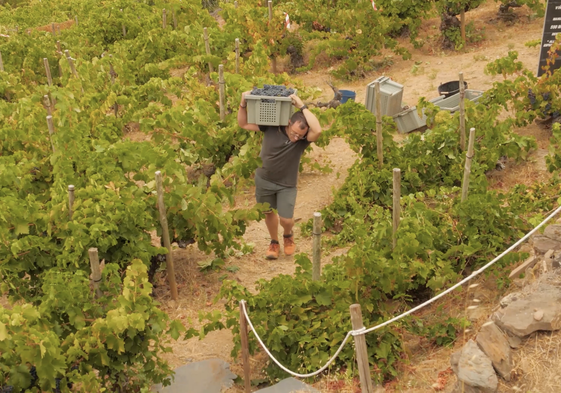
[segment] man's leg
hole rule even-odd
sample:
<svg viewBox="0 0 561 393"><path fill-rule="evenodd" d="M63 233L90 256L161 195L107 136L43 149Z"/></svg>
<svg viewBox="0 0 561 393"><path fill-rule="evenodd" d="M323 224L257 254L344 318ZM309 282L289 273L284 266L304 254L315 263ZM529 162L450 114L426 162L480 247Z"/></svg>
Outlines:
<svg viewBox="0 0 561 393"><path fill-rule="evenodd" d="M277 190L279 187L274 184L261 179L257 174L255 178L256 189L255 194L257 203L268 203L271 208L271 210L265 213L265 222L269 233L272 238L265 256L268 259L276 259L279 257L280 249L280 245L278 239L278 227L279 221L278 216L275 210L277 207Z"/></svg>
<svg viewBox="0 0 561 393"><path fill-rule="evenodd" d="M294 219L292 218L286 218L280 217L280 224L283 228L284 232L283 234L284 236L288 236L292 234L292 230L294 226Z"/></svg>
<svg viewBox="0 0 561 393"><path fill-rule="evenodd" d="M268 231L272 240L274 240L278 242L278 232L279 218L276 212L275 211L271 211L266 213L265 214L265 220Z"/></svg>
<svg viewBox="0 0 561 393"><path fill-rule="evenodd" d="M280 224L284 230L283 235L284 251L285 255L289 256L294 254L296 246L295 246L293 233L294 221L293 217L297 191L295 187L293 188L286 188L277 194L277 202Z"/></svg>

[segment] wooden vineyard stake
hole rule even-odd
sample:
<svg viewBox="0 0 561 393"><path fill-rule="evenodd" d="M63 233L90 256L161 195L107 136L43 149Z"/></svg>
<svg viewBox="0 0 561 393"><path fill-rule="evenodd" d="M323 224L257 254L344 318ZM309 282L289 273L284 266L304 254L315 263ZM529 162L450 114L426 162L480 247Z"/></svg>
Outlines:
<svg viewBox="0 0 561 393"><path fill-rule="evenodd" d="M393 171L393 233L393 248L395 249L397 242L397 231L399 227L401 210L400 206L401 190L401 172L399 168L394 168Z"/></svg>
<svg viewBox="0 0 561 393"><path fill-rule="evenodd" d="M272 29L273 10L272 7L272 0L268 0L269 23L269 28ZM273 56L271 61L273 74L277 72L277 65L276 58Z"/></svg>
<svg viewBox="0 0 561 393"><path fill-rule="evenodd" d="M53 153L55 153L55 148L53 138L55 130L54 131L54 126L53 122L52 115L49 115L46 117L47 121L47 122L49 133Z"/></svg>
<svg viewBox="0 0 561 393"><path fill-rule="evenodd" d="M355 350L358 366L361 388L361 393L373 393L373 386L370 374L370 370L365 335L354 335L355 345ZM354 304L350 306L350 312L353 331L356 331L364 328L360 304Z"/></svg>
<svg viewBox="0 0 561 393"><path fill-rule="evenodd" d="M383 133L382 122L381 97L380 88L380 83L376 81L375 86L375 95L376 99L375 104L376 129L377 145L377 155L379 163L379 168L382 168L383 164L383 138L382 131Z"/></svg>
<svg viewBox="0 0 561 393"><path fill-rule="evenodd" d="M163 29L166 29L167 25L167 14L166 9L163 9L162 14L162 25Z"/></svg>
<svg viewBox="0 0 561 393"><path fill-rule="evenodd" d="M76 14L75 19L75 24L77 27L79 23L78 22L78 17Z"/></svg>
<svg viewBox="0 0 561 393"><path fill-rule="evenodd" d="M112 84L114 84L115 83L117 74L114 69L111 62L109 63L110 67L110 71L109 71ZM118 115L118 104L117 102L113 105L114 108L114 112L116 118ZM109 55L111 59L112 56L113 55Z"/></svg>
<svg viewBox="0 0 561 393"><path fill-rule="evenodd" d="M101 271L98 252L98 248L90 248L88 251L90 263L91 271L91 278L96 297L101 297L101 292L99 287L101 280Z"/></svg>
<svg viewBox="0 0 561 393"><path fill-rule="evenodd" d="M48 58L44 58L43 60L45 68L47 79L49 87L53 86L52 85L52 79L51 72L48 60Z"/></svg>
<svg viewBox="0 0 561 393"><path fill-rule="evenodd" d="M78 76L73 60L69 54L69 52L68 50L64 50L64 53L69 64L72 73L77 79L78 77Z"/></svg>
<svg viewBox="0 0 561 393"><path fill-rule="evenodd" d="M236 38L235 41L235 45L236 61L235 63L236 65L235 71L238 75L239 73L239 59L240 55L239 44L239 38Z"/></svg>
<svg viewBox="0 0 561 393"><path fill-rule="evenodd" d="M210 49L209 40L208 31L206 27L205 26L203 30L204 34L204 38L206 54L209 55L211 54ZM209 72L212 73L213 71L213 66L209 60L208 66L209 64Z"/></svg>
<svg viewBox="0 0 561 393"><path fill-rule="evenodd" d="M466 40L466 33L465 14L465 9L463 6L460 13L460 23L461 37L464 48L464 50L467 43Z"/></svg>
<svg viewBox="0 0 561 393"><path fill-rule="evenodd" d="M234 3L235 9L239 8L238 7L238 3L236 0Z"/></svg>
<svg viewBox="0 0 561 393"><path fill-rule="evenodd" d="M56 42L57 48L57 54L62 55L62 51L60 41L58 41ZM60 64L60 60L58 63L59 77L62 77L63 73L62 72L62 66Z"/></svg>
<svg viewBox="0 0 561 393"><path fill-rule="evenodd" d="M220 113L220 117L221 121L225 121L225 84L223 72L223 66L221 63L219 66L219 95Z"/></svg>
<svg viewBox="0 0 561 393"><path fill-rule="evenodd" d="M0 71L5 71L2 57L1 52L0 53Z"/></svg>
<svg viewBox="0 0 561 393"><path fill-rule="evenodd" d="M161 171L157 171L155 174L157 188L158 202L158 206L160 218L160 222L162 229L162 237L164 244L164 246L168 251L166 255L166 265L168 280L170 287L171 295L173 300L177 300L178 296L176 283L174 270L174 266L171 247L168 224L165 205L164 206L162 177Z"/></svg>
<svg viewBox="0 0 561 393"><path fill-rule="evenodd" d="M55 24L53 23L51 24L53 37L57 36L56 35Z"/></svg>
<svg viewBox="0 0 561 393"><path fill-rule="evenodd" d="M240 334L242 354L242 360L244 372L244 393L250 393L251 391L250 367L249 358L248 330L247 321L244 314L243 309L244 300L241 300L239 305L240 317Z"/></svg>
<svg viewBox="0 0 561 393"><path fill-rule="evenodd" d="M459 96L460 102L459 100L460 122L460 146L462 151L465 151L465 144L466 140L465 131L465 88L464 83L463 72L459 72Z"/></svg>
<svg viewBox="0 0 561 393"><path fill-rule="evenodd" d="M126 27L124 23L122 25L122 32L124 38L126 35ZM122 8L121 10L120 8L120 12L123 12Z"/></svg>
<svg viewBox="0 0 561 393"><path fill-rule="evenodd" d="M48 95L44 95L44 105L47 111L47 115L50 116L52 116L52 113L51 102Z"/></svg>
<svg viewBox="0 0 561 393"><path fill-rule="evenodd" d="M75 189L74 185L69 185L68 188L68 193L69 213L69 220L72 220L73 212L74 195L74 191Z"/></svg>
<svg viewBox="0 0 561 393"><path fill-rule="evenodd" d="M172 16L173 20L174 30L177 30L178 26L175 10L172 10Z"/></svg>
<svg viewBox="0 0 561 393"><path fill-rule="evenodd" d="M321 247L322 217L320 212L314 212L313 229L313 258L312 281L319 281L321 276Z"/></svg>
<svg viewBox="0 0 561 393"><path fill-rule="evenodd" d="M471 128L470 131L468 147L468 151L466 155L466 158L464 174L462 185L462 190L461 201L463 202L467 197L468 193L470 176L471 170L471 166L474 153L475 128Z"/></svg>

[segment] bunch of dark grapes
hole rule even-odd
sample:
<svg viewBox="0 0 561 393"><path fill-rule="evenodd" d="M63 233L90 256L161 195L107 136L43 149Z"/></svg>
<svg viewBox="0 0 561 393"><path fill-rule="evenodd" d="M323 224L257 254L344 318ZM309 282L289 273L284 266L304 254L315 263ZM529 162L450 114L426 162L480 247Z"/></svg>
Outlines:
<svg viewBox="0 0 561 393"><path fill-rule="evenodd" d="M281 85L269 85L265 84L262 88L255 88L251 91L251 95L263 96L276 97L287 97L295 93L294 89L290 88L286 88L285 86Z"/></svg>
<svg viewBox="0 0 561 393"><path fill-rule="evenodd" d="M536 97L532 90L530 89L529 88L528 97L530 101L531 106L532 104L532 108L536 103Z"/></svg>
<svg viewBox="0 0 561 393"><path fill-rule="evenodd" d="M14 389L13 386L5 386L1 388L0 389L0 393L14 393Z"/></svg>
<svg viewBox="0 0 561 393"><path fill-rule="evenodd" d="M30 387L34 387L36 384L38 380L37 372L36 371L36 367L34 366L32 366L30 370L31 379L31 383Z"/></svg>

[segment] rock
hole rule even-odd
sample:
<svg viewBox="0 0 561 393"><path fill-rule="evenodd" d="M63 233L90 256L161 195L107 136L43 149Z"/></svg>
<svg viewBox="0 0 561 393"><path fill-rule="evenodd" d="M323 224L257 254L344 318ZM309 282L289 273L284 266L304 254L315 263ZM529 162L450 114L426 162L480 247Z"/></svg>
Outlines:
<svg viewBox="0 0 561 393"><path fill-rule="evenodd" d="M546 227L544 231L543 235L551 239L556 241L561 242L561 224L554 224Z"/></svg>
<svg viewBox="0 0 561 393"><path fill-rule="evenodd" d="M561 254L556 256L555 257L552 262L552 268L557 268L561 267Z"/></svg>
<svg viewBox="0 0 561 393"><path fill-rule="evenodd" d="M480 306L476 308L467 310L467 316L469 320L473 322L478 320L488 315L488 310L485 308Z"/></svg>
<svg viewBox="0 0 561 393"><path fill-rule="evenodd" d="M220 359L210 359L193 363L182 366L175 370L175 378L170 386L164 387L160 384L153 386L152 391L160 393L219 393L233 386L234 380L237 376L230 371L229 364Z"/></svg>
<svg viewBox="0 0 561 393"><path fill-rule="evenodd" d="M543 320L544 314L543 310L538 310L534 312L533 316L534 320L539 321Z"/></svg>
<svg viewBox="0 0 561 393"><path fill-rule="evenodd" d="M510 333L506 333L509 344L512 349L516 349L520 347L522 343L522 340L518 337Z"/></svg>
<svg viewBox="0 0 561 393"><path fill-rule="evenodd" d="M561 241L557 241L545 236L539 236L539 235L534 237L533 242L534 249L537 254L545 254L548 250L553 249L561 249Z"/></svg>
<svg viewBox="0 0 561 393"><path fill-rule="evenodd" d="M475 340L480 348L487 356L491 361L497 373L507 381L510 381L512 369L513 369L512 356L511 349L506 334L499 329L496 324L492 323L483 325Z"/></svg>
<svg viewBox="0 0 561 393"><path fill-rule="evenodd" d="M491 360L480 350L478 346L473 340L469 340L461 350L453 354L451 358L451 366L458 379L458 382L453 392L462 392L467 393L472 392L493 393L497 391L498 385L498 379L493 368Z"/></svg>
<svg viewBox="0 0 561 393"><path fill-rule="evenodd" d="M551 331L561 329L561 288L545 284L540 284L534 292L520 297L492 315L492 319L500 328L513 334L519 337L524 337L538 330L544 330ZM534 310L539 310L543 311L543 317L539 321L534 318Z"/></svg>
<svg viewBox="0 0 561 393"><path fill-rule="evenodd" d="M520 295L519 293L515 293L515 292L506 296L502 299L500 301L500 306L503 308L507 307L510 304L514 301L516 301Z"/></svg>
<svg viewBox="0 0 561 393"><path fill-rule="evenodd" d="M313 388L294 378L287 378L272 386L256 391L255 393L309 393L307 392L316 393L320 393L319 391Z"/></svg>

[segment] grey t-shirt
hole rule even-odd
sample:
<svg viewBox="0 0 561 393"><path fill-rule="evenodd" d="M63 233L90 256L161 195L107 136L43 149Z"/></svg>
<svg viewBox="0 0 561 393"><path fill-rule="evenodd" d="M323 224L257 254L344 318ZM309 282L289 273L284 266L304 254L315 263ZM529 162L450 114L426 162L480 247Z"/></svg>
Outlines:
<svg viewBox="0 0 561 393"><path fill-rule="evenodd" d="M264 132L264 136L260 156L262 160L262 167L256 170L256 174L263 179L281 186L292 187L296 188L300 161L302 155L304 151L311 143L305 139L294 142L290 141L286 133L286 127L282 126L259 126L260 130Z"/></svg>

